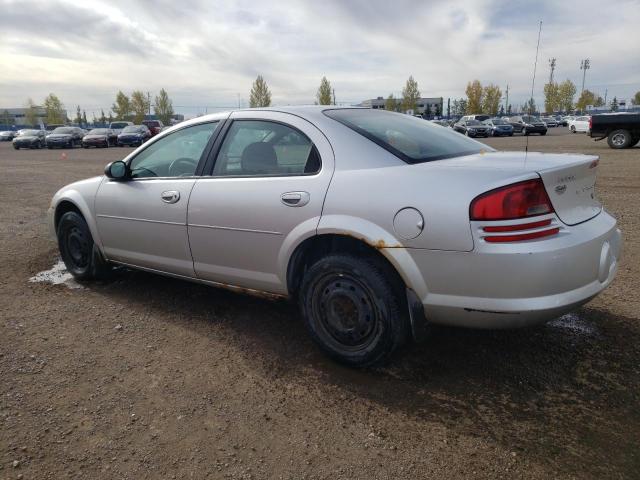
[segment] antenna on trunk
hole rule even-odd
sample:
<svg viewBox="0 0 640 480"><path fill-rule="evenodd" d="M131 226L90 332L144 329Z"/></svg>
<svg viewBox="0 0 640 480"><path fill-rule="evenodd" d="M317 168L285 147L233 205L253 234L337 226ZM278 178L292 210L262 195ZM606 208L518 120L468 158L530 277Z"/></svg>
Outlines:
<svg viewBox="0 0 640 480"><path fill-rule="evenodd" d="M528 104L529 116L531 117L533 113L533 95L534 91L535 81L537 66L538 55L540 42L542 25L542 19L539 23L539 30L536 51L533 73L531 92L530 98ZM528 143L529 137L527 134L525 149L525 167L528 153Z"/></svg>

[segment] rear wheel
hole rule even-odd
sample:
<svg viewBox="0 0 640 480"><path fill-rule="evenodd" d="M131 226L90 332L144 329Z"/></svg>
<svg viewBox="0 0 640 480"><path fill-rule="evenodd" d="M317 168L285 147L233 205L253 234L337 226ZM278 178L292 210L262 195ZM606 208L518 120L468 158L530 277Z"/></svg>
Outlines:
<svg viewBox="0 0 640 480"><path fill-rule="evenodd" d="M345 254L334 254L326 257L314 264L304 276L301 288L300 301L305 323L314 341L332 358L342 363L356 367L364 367L382 363L388 360L392 353L405 343L409 334L406 303L403 296L403 289L384 265L377 261Z"/></svg>
<svg viewBox="0 0 640 480"><path fill-rule="evenodd" d="M611 132L608 136L607 141L610 148L617 149L622 149L627 148L633 145L631 133L626 130L621 129Z"/></svg>
<svg viewBox="0 0 640 480"><path fill-rule="evenodd" d="M542 136L546 135L547 132L545 131L543 132L541 132L540 135Z"/></svg>
<svg viewBox="0 0 640 480"><path fill-rule="evenodd" d="M68 271L78 280L89 280L103 278L108 275L111 268L104 260L94 243L88 226L85 220L79 213L72 211L64 214L59 220L57 230L57 234L59 249L63 260Z"/></svg>
<svg viewBox="0 0 640 480"><path fill-rule="evenodd" d="M571 133L576 133L576 129L574 125L573 124L570 128Z"/></svg>

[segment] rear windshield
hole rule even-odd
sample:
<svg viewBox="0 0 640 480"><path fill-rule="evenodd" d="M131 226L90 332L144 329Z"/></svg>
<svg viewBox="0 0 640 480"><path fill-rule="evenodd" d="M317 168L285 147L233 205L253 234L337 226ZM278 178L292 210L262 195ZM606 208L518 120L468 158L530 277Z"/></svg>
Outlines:
<svg viewBox="0 0 640 480"><path fill-rule="evenodd" d="M142 130L140 126L127 126L123 129L122 133L130 133L141 132Z"/></svg>
<svg viewBox="0 0 640 480"><path fill-rule="evenodd" d="M120 129L125 127L129 125L128 123L124 122L119 122L121 123L115 122L114 122L110 124L110 128Z"/></svg>
<svg viewBox="0 0 640 480"><path fill-rule="evenodd" d="M463 136L451 129L442 128L422 119L403 114L369 109L339 109L324 111L325 115L343 124L379 145L408 163L418 163L466 155L474 154L483 151L493 151L493 149L467 137Z"/></svg>
<svg viewBox="0 0 640 480"><path fill-rule="evenodd" d="M22 136L37 136L40 134L40 130L22 130L19 135Z"/></svg>
<svg viewBox="0 0 640 480"><path fill-rule="evenodd" d="M93 135L105 135L109 132L108 131L107 129L92 129L92 130L88 132L88 134Z"/></svg>

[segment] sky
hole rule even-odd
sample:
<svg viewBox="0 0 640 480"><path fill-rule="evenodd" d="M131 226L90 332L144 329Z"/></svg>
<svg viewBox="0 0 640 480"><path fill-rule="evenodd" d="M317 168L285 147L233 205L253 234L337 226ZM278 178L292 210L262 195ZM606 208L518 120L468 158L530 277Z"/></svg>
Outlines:
<svg viewBox="0 0 640 480"><path fill-rule="evenodd" d="M587 71L585 87L608 97L629 98L640 89L640 0L578 1L474 0L470 1L348 0L296 1L136 0L0 0L0 108L24 106L30 96L38 105L50 91L58 95L71 115L78 104L89 114L109 110L119 89L128 94L137 89L154 94L165 87L177 111L188 117L247 105L251 84L259 73L267 80L274 105L312 104L322 76L329 78L339 104L355 104L365 99L400 94L409 74L415 78L424 97L463 98L467 82L477 79L484 84L495 83L504 91L509 84L509 103L520 106L530 95L539 23L543 22L534 94L538 106L543 104L543 85L549 78L549 58L556 58L555 80L571 79L580 91L582 80L580 60L588 57L592 67Z"/></svg>

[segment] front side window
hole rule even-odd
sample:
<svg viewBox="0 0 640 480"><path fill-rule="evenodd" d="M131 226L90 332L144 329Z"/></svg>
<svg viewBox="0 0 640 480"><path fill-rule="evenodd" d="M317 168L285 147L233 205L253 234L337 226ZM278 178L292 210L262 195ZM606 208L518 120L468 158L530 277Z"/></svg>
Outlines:
<svg viewBox="0 0 640 480"><path fill-rule="evenodd" d="M191 126L174 132L154 142L132 159L129 166L133 178L193 176L203 153L212 135L218 126L218 121Z"/></svg>
<svg viewBox="0 0 640 480"><path fill-rule="evenodd" d="M313 144L305 135L289 126L274 122L251 120L235 120L229 129L216 160L213 176L274 176L299 175L316 173L320 168L320 159L317 151Z"/></svg>

